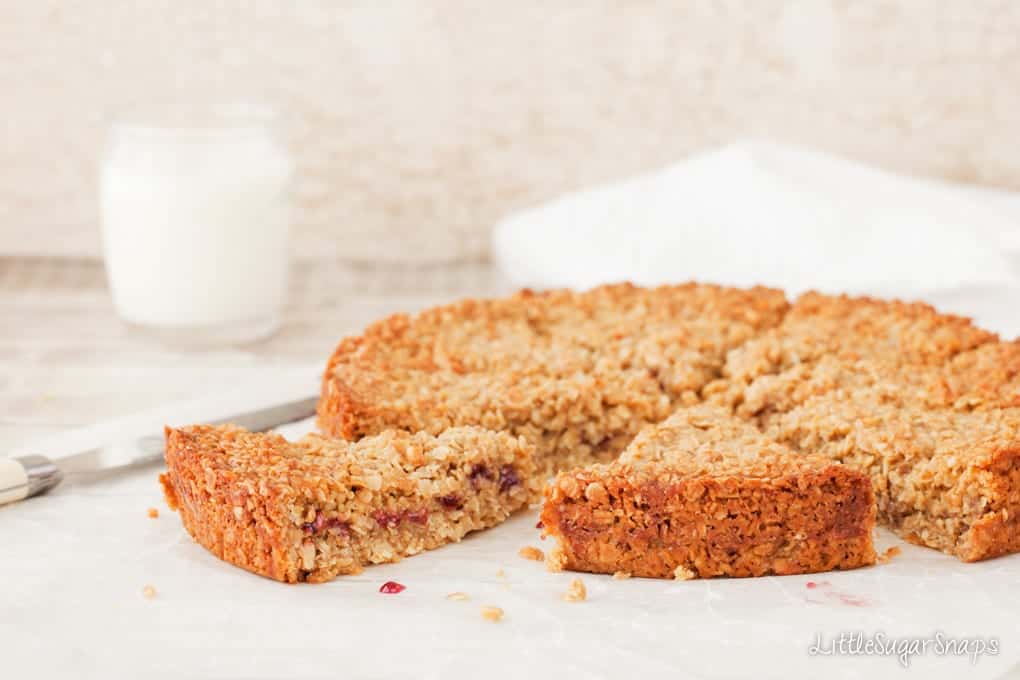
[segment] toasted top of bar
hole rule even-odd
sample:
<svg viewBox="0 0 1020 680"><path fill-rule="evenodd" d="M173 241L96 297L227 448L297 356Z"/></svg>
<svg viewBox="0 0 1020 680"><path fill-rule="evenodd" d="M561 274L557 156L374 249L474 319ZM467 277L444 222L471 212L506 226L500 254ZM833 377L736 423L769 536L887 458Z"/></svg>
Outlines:
<svg viewBox="0 0 1020 680"><path fill-rule="evenodd" d="M781 372L798 364L811 362L824 357L852 362L862 359L883 362L889 367L941 367L957 355L998 339L995 334L977 327L967 318L939 313L928 304L878 300L866 297L830 296L808 292L797 300L780 325L734 351L728 359L724 373L729 378L748 382L761 375Z"/></svg>
<svg viewBox="0 0 1020 680"><path fill-rule="evenodd" d="M875 299L867 297L829 296L812 292L801 296L792 307L783 324L783 332L788 336L803 339L827 335L834 344L838 355L853 358L884 357L895 356L904 364L941 364L956 354L998 339L995 334L975 326L969 318L940 313L927 303Z"/></svg>
<svg viewBox="0 0 1020 680"><path fill-rule="evenodd" d="M990 342L956 354L952 359L940 364L908 364L892 352L887 355L856 359L827 355L792 365L776 373L763 373L744 385L739 380L725 379L717 381L704 392L709 395L722 394L723 398L713 398L714 403L723 403L737 393L736 410L742 417L788 411L814 397L833 392L845 401L858 399L894 403L917 410L953 408L960 411L1020 408L1020 341L1009 342Z"/></svg>
<svg viewBox="0 0 1020 680"><path fill-rule="evenodd" d="M835 458L878 476L897 505L922 510L936 517L972 517L1020 503L1020 408L976 410L972 412L907 404L858 390L850 398L835 392L811 398L803 404L770 420L767 433L799 450L815 452Z"/></svg>
<svg viewBox="0 0 1020 680"><path fill-rule="evenodd" d="M771 479L833 467L832 460L823 456L799 453L760 432L757 428L733 416L727 410L705 405L677 410L675 414L660 424L648 427L636 438L613 465L633 477L664 480L691 477L737 477Z"/></svg>
<svg viewBox="0 0 1020 680"><path fill-rule="evenodd" d="M445 493L445 481L475 465L513 464L529 477L532 469L532 445L508 434L469 427L451 429L437 436L399 431L389 431L354 442L332 439L312 433L293 443L273 433L253 433L235 426L197 425L178 429L167 429L168 452L176 456L194 456L209 480L224 484L242 493L321 501L324 507L333 507L346 502L357 502L370 506L376 493Z"/></svg>
<svg viewBox="0 0 1020 680"><path fill-rule="evenodd" d="M944 391L944 402L962 408L993 408L1020 407L1020 339L1012 342L999 342L989 343L970 351L956 355L942 373L940 386Z"/></svg>
<svg viewBox="0 0 1020 680"><path fill-rule="evenodd" d="M745 386L739 387L740 403L736 405L736 412L743 417L766 417L771 414L787 412L813 398L832 393L843 399L853 399L861 395L866 399L912 405L917 408L945 406L948 401L944 367L900 364L889 358L845 360L832 356L823 356L813 361L796 364L778 373L761 375ZM732 386L724 380L719 382L720 387Z"/></svg>
<svg viewBox="0 0 1020 680"><path fill-rule="evenodd" d="M788 306L781 291L762 288L744 290L693 283L645 290L628 284L601 287L582 293L555 291L543 293L522 292L504 300L469 300L428 310L416 316L397 315L372 325L360 336L344 339L330 359L324 378L320 422L329 414L328 431L350 438L392 427L437 432L452 425L477 424L492 428L504 428L508 422L533 422L537 428L555 430L599 415L605 404L629 406L632 416L658 421L667 415L673 402L686 398L693 402L697 391L718 374L727 351L780 321Z"/></svg>
<svg viewBox="0 0 1020 680"><path fill-rule="evenodd" d="M811 398L801 405L772 419L766 432L785 441L798 440L800 449L813 450L822 448L829 442L851 438L873 451L879 450L910 465L924 461L930 466L961 469L968 466L986 466L1005 451L1020 454L1020 408L991 409L969 412L945 408L928 408L904 403L871 394L866 390L858 390L849 398L839 393L831 393Z"/></svg>

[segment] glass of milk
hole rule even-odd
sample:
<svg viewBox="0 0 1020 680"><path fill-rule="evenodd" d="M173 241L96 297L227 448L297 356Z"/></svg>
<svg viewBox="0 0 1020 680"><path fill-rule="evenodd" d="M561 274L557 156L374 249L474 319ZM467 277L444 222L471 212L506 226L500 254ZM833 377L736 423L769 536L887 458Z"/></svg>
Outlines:
<svg viewBox="0 0 1020 680"><path fill-rule="evenodd" d="M129 325L170 342L192 345L230 344L256 340L272 333L278 326L285 298L288 263L289 189L292 167L277 119L270 111L252 106L228 106L159 123L157 118L125 119L111 125L100 175L100 204L105 265L116 311Z"/></svg>

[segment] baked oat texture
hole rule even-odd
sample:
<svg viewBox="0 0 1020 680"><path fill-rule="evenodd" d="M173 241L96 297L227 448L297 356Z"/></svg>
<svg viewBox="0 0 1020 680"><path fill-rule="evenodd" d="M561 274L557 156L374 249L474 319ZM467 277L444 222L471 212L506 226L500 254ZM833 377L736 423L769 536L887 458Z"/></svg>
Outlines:
<svg viewBox="0 0 1020 680"><path fill-rule="evenodd" d="M968 562L1020 551L1020 344L1002 341L959 317L939 314L927 305L808 294L797 301L781 324L729 354L722 378L704 390L707 400L729 405L772 438L802 452L818 453L870 475L876 495L879 522L913 543L942 550Z"/></svg>
<svg viewBox="0 0 1020 680"><path fill-rule="evenodd" d="M220 558L258 574L286 582L323 582L341 574L359 573L365 565L393 561L461 539L468 532L497 525L523 506L536 493L532 445L509 434L468 427L450 429L438 436L391 431L353 443L310 435L292 444L279 435L253 433L231 426L197 426L166 430L167 472L160 477L169 507L180 512L186 530L200 543Z"/></svg>
<svg viewBox="0 0 1020 680"><path fill-rule="evenodd" d="M692 284L646 289L626 284L602 287L584 293L524 291L508 299L466 301L425 311L416 316L395 315L372 325L360 336L344 339L330 358L323 381L317 419L323 432L351 440L394 427L436 434L451 426L474 425L525 436L536 445L536 465L541 474L615 458L645 424L660 422L679 406L698 403L701 389L720 374L727 352L779 323L788 305L781 291L759 288L747 290Z"/></svg>
<svg viewBox="0 0 1020 680"><path fill-rule="evenodd" d="M875 563L876 555L871 541L876 512L869 476L819 455L799 453L765 436L754 427L716 406L683 408L662 423L644 430L614 463L561 473L546 489L542 520L545 535L553 537L558 545L548 558L552 567L600 573L628 572L634 576L695 578L805 573L854 568Z"/></svg>
<svg viewBox="0 0 1020 680"><path fill-rule="evenodd" d="M907 539L972 561L1020 550L1020 485L1017 460L1020 449L1020 342L1005 342L961 317L941 314L926 304L808 293L790 305L780 291L761 288L742 290L695 284L646 289L624 284L584 292L521 293L509 299L461 302L412 316L398 315L374 324L361 336L344 339L328 362L318 411L321 430L350 440L391 428L438 433L451 426L474 425L519 434L536 445L537 468L541 475L614 460L644 427L659 423L679 409L707 402L746 422L775 443L801 455L817 454L871 477L879 521ZM640 573L641 569L616 564L612 571Z"/></svg>

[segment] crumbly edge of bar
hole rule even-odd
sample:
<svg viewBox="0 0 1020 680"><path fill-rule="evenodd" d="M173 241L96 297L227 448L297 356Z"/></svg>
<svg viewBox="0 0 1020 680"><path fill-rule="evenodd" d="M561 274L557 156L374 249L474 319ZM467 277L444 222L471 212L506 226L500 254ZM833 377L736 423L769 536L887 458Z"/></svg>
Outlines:
<svg viewBox="0 0 1020 680"><path fill-rule="evenodd" d="M454 461L426 462L405 473L375 480L370 474L357 481L340 471L333 479L327 466L303 462L301 446L272 435L249 435L244 446L259 450L255 457L242 450L216 448L213 428L205 428L200 442L187 430L168 430L168 471L161 479L170 507L180 510L184 525L197 541L222 559L259 574L285 582L323 582L341 574L359 573L365 565L391 561L458 540L469 532L495 525L526 505L536 486L530 445L505 434L466 428L439 439L439 445L449 445L460 436L486 450L472 451ZM397 442L422 441L424 436L396 435ZM269 466L250 459L268 455ZM357 447L371 447L375 442L364 439ZM393 447L393 441L382 441L381 447Z"/></svg>
<svg viewBox="0 0 1020 680"><path fill-rule="evenodd" d="M280 487L254 483L229 472L210 469L205 463L209 451L196 444L186 431L167 427L165 433L167 471L159 477L168 506L179 513L185 528L197 542L222 560L266 577L286 582L299 581L297 545L292 538L283 496L290 495Z"/></svg>
<svg viewBox="0 0 1020 680"><path fill-rule="evenodd" d="M654 480L635 484L624 467L610 465L563 473L547 488L542 517L544 532L558 543L548 558L552 567L599 573L627 572L635 576L668 578L682 572L683 578L734 577L805 573L867 566L876 561L872 538L875 517L874 498L869 480L861 474L837 465L778 479L692 477L665 483Z"/></svg>

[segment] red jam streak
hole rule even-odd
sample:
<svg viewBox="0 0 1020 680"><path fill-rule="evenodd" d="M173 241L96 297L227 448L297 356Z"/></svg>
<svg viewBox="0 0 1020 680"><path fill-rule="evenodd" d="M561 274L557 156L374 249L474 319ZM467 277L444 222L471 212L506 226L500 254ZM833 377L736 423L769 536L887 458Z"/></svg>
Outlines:
<svg viewBox="0 0 1020 680"><path fill-rule="evenodd" d="M512 465L507 464L502 466L499 473L499 490L504 493L521 483L520 477Z"/></svg>
<svg viewBox="0 0 1020 680"><path fill-rule="evenodd" d="M479 489L483 480L491 481L495 478L493 474L485 464L474 464L469 474L469 478L474 489Z"/></svg>
<svg viewBox="0 0 1020 680"><path fill-rule="evenodd" d="M808 590L818 590L820 598L812 597L805 598L807 602L813 604L821 604L838 603L846 606L859 607L867 607L873 605L870 601L857 596L844 593L831 589L831 583L827 581L816 582L812 581L808 581L805 585Z"/></svg>
<svg viewBox="0 0 1020 680"><path fill-rule="evenodd" d="M372 516L380 527L387 528L393 528L405 521L409 521L416 524L425 525L428 521L428 510L424 508L414 510L410 510L390 512L383 510L373 511Z"/></svg>
<svg viewBox="0 0 1020 680"><path fill-rule="evenodd" d="M458 494L453 493L438 497L439 502L444 508L451 509L459 509L463 507L464 501Z"/></svg>
<svg viewBox="0 0 1020 680"><path fill-rule="evenodd" d="M316 515L314 522L305 523L302 527L306 534L319 534L325 531L332 534L345 537L349 535L350 531L350 527L349 523L338 518L326 518L320 510Z"/></svg>

